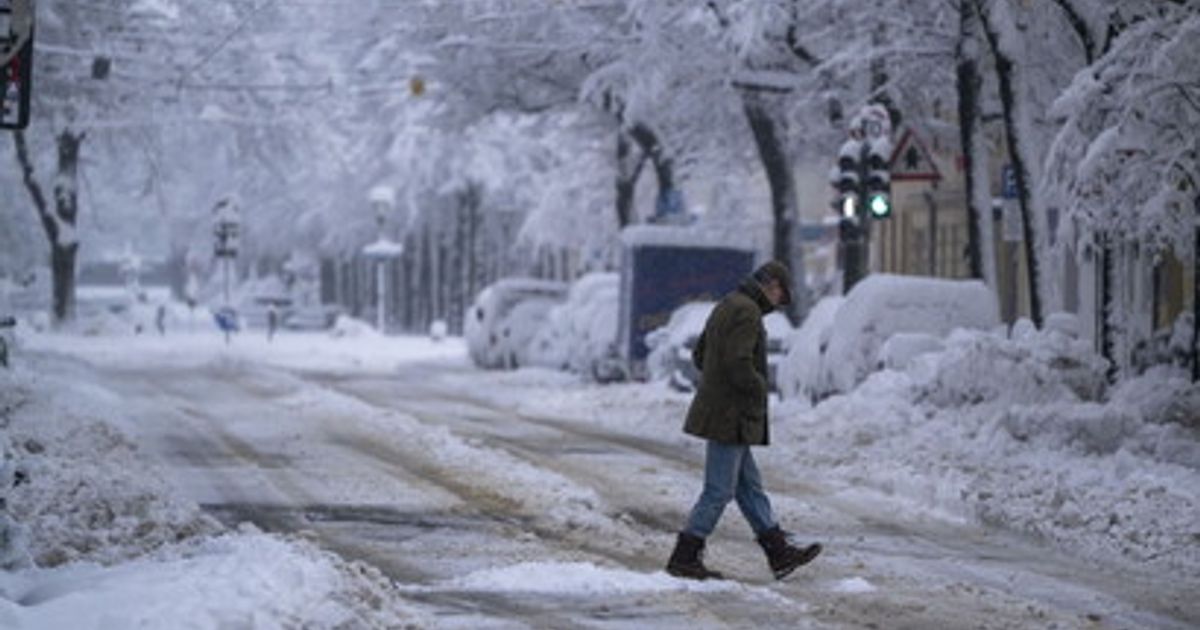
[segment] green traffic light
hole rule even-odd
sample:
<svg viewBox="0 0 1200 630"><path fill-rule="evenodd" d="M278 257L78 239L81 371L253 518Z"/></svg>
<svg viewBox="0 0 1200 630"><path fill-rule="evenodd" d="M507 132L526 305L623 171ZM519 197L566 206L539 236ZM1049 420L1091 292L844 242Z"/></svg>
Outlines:
<svg viewBox="0 0 1200 630"><path fill-rule="evenodd" d="M878 218L885 218L889 216L891 212L891 206L890 201L886 195L882 194L876 194L871 196L868 206L873 217Z"/></svg>

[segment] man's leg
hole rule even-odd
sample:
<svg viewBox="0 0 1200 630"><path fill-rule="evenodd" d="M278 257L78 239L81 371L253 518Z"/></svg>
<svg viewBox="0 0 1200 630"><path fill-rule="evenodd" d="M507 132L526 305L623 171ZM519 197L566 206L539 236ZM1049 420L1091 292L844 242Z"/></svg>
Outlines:
<svg viewBox="0 0 1200 630"><path fill-rule="evenodd" d="M787 534L779 527L772 512L769 499L763 489L761 475L748 446L746 454L741 461L741 467L736 490L736 498L740 509L754 531L757 540L767 556L768 563L776 579L782 579L799 567L813 560L821 551L821 544L811 544L804 547L797 547L788 540Z"/></svg>
<svg viewBox="0 0 1200 630"><path fill-rule="evenodd" d="M750 452L746 446L724 444L709 440L706 446L705 477L703 490L690 513L685 532L702 539L708 537L715 528L727 504L734 499L743 458Z"/></svg>
<svg viewBox="0 0 1200 630"><path fill-rule="evenodd" d="M676 545L668 562L667 571L673 576L695 579L722 578L721 573L709 570L703 563L705 540L714 530L725 507L734 497L741 456L741 450L745 448L708 441L706 451L704 487L691 512L686 527L679 533Z"/></svg>
<svg viewBox="0 0 1200 630"><path fill-rule="evenodd" d="M777 525L775 520L769 499L763 487L761 475L749 446L745 448L745 454L741 457L740 471L738 475L735 495L739 508L751 527L755 535L759 536Z"/></svg>

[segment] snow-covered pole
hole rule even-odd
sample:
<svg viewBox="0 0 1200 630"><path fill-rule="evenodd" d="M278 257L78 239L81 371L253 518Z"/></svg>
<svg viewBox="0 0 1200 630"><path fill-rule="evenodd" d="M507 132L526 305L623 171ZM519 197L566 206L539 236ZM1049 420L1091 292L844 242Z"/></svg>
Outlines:
<svg viewBox="0 0 1200 630"><path fill-rule="evenodd" d="M385 322L385 308L386 290L384 261L381 258L376 265L376 269L377 317L376 328L382 334L384 330Z"/></svg>
<svg viewBox="0 0 1200 630"><path fill-rule="evenodd" d="M223 300L222 314L229 318L232 311L230 291L231 275L231 266L238 253L239 240L241 224L240 211L236 202L231 197L226 197L218 202L213 209L213 230L215 238L214 255L222 264ZM222 325L226 343L229 343L233 322L229 321Z"/></svg>

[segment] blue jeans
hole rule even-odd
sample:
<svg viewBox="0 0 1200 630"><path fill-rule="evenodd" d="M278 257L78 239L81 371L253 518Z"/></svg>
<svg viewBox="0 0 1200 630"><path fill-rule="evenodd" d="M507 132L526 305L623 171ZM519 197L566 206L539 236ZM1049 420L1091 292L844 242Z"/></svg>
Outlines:
<svg viewBox="0 0 1200 630"><path fill-rule="evenodd" d="M761 476L748 445L725 444L709 440L707 444L704 488L690 514L685 533L702 538L707 538L715 528L727 504L735 498L742 513L757 536L776 526L769 499L763 489Z"/></svg>

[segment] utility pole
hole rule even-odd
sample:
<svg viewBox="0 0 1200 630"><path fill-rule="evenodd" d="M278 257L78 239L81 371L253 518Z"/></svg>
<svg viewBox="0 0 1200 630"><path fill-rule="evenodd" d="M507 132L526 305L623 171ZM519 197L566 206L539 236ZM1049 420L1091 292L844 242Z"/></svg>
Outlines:
<svg viewBox="0 0 1200 630"><path fill-rule="evenodd" d="M224 333L225 343L229 343L232 331L237 329L237 314L231 303L230 287L231 277L231 268L238 254L241 225L240 211L235 201L227 197L218 202L213 209L214 256L222 264L223 304L217 314L217 323Z"/></svg>

